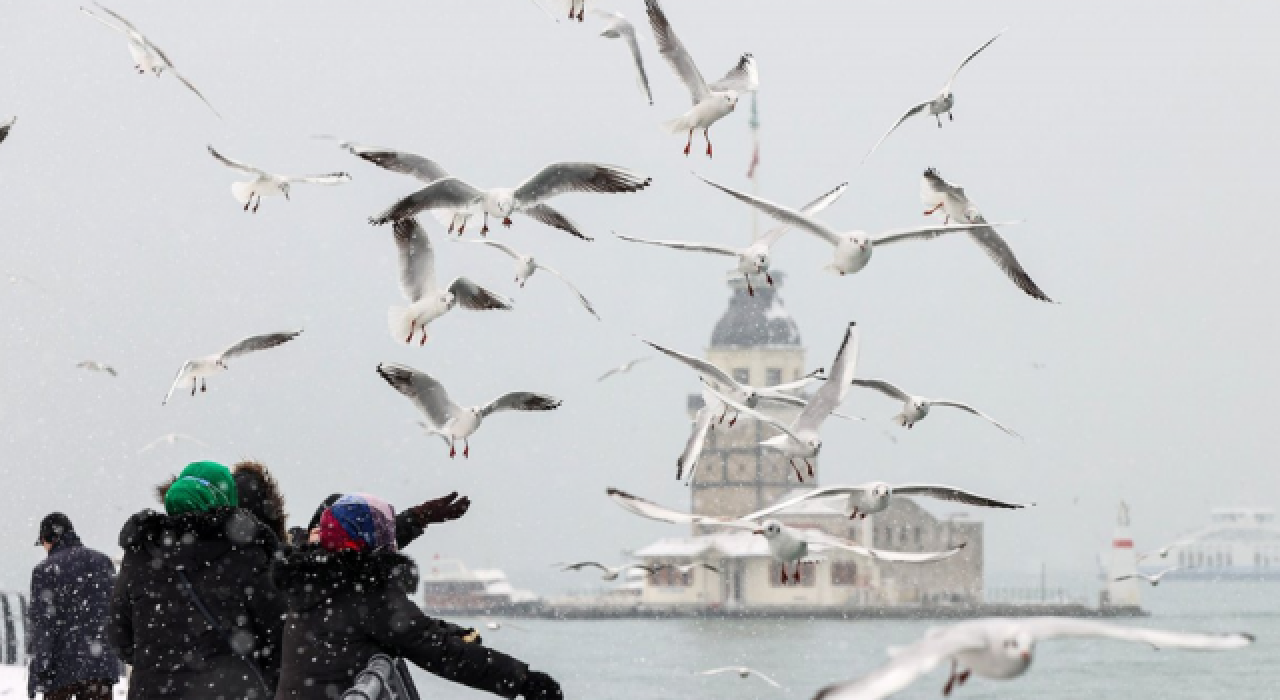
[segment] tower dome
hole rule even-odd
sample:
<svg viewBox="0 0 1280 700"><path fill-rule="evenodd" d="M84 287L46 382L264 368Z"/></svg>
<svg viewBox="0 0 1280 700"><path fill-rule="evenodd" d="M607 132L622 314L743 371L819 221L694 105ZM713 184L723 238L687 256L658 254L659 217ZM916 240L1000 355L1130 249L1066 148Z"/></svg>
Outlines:
<svg viewBox="0 0 1280 700"><path fill-rule="evenodd" d="M771 272L774 285L751 286L754 294L749 293L747 281L740 277L731 278L728 283L733 293L729 301L729 306L714 327L711 339L711 348L740 348L766 346L801 346L802 341L796 323L784 306L777 290L783 284L784 274L779 272Z"/></svg>

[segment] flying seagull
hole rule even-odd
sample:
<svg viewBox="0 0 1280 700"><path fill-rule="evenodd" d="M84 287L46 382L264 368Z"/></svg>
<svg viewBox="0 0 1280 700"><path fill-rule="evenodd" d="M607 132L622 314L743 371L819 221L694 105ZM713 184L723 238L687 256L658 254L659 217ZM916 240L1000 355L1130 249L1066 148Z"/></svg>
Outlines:
<svg viewBox="0 0 1280 700"><path fill-rule="evenodd" d="M16 115L6 122L0 123L0 143L6 140L13 126L16 122Z"/></svg>
<svg viewBox="0 0 1280 700"><path fill-rule="evenodd" d="M1001 224L989 224L981 213L967 196L962 186L945 181L934 168L925 170L921 184L921 197L926 207L932 207L925 211L926 216L943 208L948 223L953 220L970 224L982 224L976 227L969 227L968 232L971 239L981 247L991 260L1024 292L1035 299L1048 302L1053 302L1036 284L1025 271L1009 246L993 227Z"/></svg>
<svg viewBox="0 0 1280 700"><path fill-rule="evenodd" d="M804 480L795 460L800 458L807 465L809 476L814 476L813 468L809 460L818 456L822 446L822 442L819 431L823 423L843 401L850 387L856 366L859 344L859 338L855 323L850 322L832 365L832 372L825 384L820 387L795 420L789 426L752 408L724 395L720 397L727 405L767 423L783 433L760 443L761 446L777 450L787 457L800 483Z"/></svg>
<svg viewBox="0 0 1280 700"><path fill-rule="evenodd" d="M947 399L929 398L909 394L886 380L880 379L853 379L851 385L877 391L889 397L903 402L903 410L892 419L909 430L928 415L932 407L937 406L957 408L984 419L1007 434L1016 437L1020 437L1017 433L975 408L964 403Z"/></svg>
<svg viewBox="0 0 1280 700"><path fill-rule="evenodd" d="M223 156L210 145L207 150L217 160L230 169L252 176L252 180L232 183L231 190L234 198L243 205L244 210L256 213L263 196L283 196L288 200L292 184L297 183L328 185L337 185L351 181L350 175L344 172L339 172L320 175L295 176L272 174L253 166Z"/></svg>
<svg viewBox="0 0 1280 700"><path fill-rule="evenodd" d="M938 128L942 127L940 115L944 113L948 114L949 120L954 120L951 111L955 101L952 91L952 85L960 70L1004 33L1006 29L1000 32L974 51L957 67L939 93L931 99L913 106L906 111L876 143L862 160L864 163L892 133L904 122L910 117L925 113L936 117Z"/></svg>
<svg viewBox="0 0 1280 700"><path fill-rule="evenodd" d="M619 13L597 8L591 13L609 23L599 36L611 39L623 39L627 46L634 62L637 84L644 93L650 105L653 106L653 99L640 48L637 42L635 27L626 17ZM581 10L579 16L581 18Z"/></svg>
<svg viewBox="0 0 1280 700"><path fill-rule="evenodd" d="M87 360L79 363L75 366L78 368L96 372L102 372L114 377L118 375L117 370L110 366L93 360Z"/></svg>
<svg viewBox="0 0 1280 700"><path fill-rule="evenodd" d="M544 270L558 279L575 294L583 307L593 316L600 320L599 316L585 296L570 282L560 273L552 268L538 262L531 256L520 252L505 243L493 240L462 241L456 238L461 242L485 245L503 252L514 260L515 281L522 290L527 281L538 269Z"/></svg>
<svg viewBox="0 0 1280 700"><path fill-rule="evenodd" d="M690 153L694 129L702 129L707 143L706 155L712 157L712 145L709 138L709 127L734 110L741 95L756 91L759 85L758 69L753 54L743 54L736 65L721 80L708 85L688 52L675 33L657 0L645 0L647 14L660 52L691 95L693 107L686 113L665 123L664 127L672 133L688 132L688 141L683 151L686 156Z"/></svg>
<svg viewBox="0 0 1280 700"><path fill-rule="evenodd" d="M1194 535L1177 540L1158 549L1146 552L1142 554L1138 557L1138 563L1153 557L1164 559L1168 557L1169 553L1174 549L1182 547L1192 543L1198 540L1202 537L1211 533L1203 532L1199 532Z"/></svg>
<svg viewBox="0 0 1280 700"><path fill-rule="evenodd" d="M1154 587L1159 585L1163 577L1172 572L1182 569L1176 566L1167 568L1151 575L1137 573L1119 576L1112 579L1113 581L1118 582L1133 579L1140 579L1145 581Z"/></svg>
<svg viewBox="0 0 1280 700"><path fill-rule="evenodd" d="M384 363L378 365L377 372L389 385L410 400L426 416L429 432L441 436L450 449L449 455L452 459L456 454L455 442L464 441L463 457L469 457L469 437L477 431L485 418L499 411L549 411L560 407L561 400L547 395L527 392L509 392L498 397L483 406L463 407L453 401L442 384L427 374L403 365Z"/></svg>
<svg viewBox="0 0 1280 700"><path fill-rule="evenodd" d="M180 433L168 433L152 441L145 445L139 450L139 454L145 453L162 444L173 446L179 440L186 441L207 449L209 445L191 436Z"/></svg>
<svg viewBox="0 0 1280 700"><path fill-rule="evenodd" d="M852 541L833 536L819 530L790 528L775 520L762 520L753 513L739 518L696 515L676 511L610 487L606 493L614 502L627 511L648 519L674 524L719 527L749 531L765 537L772 557L783 564L780 579L785 585L788 581L785 564L796 562L795 581L799 583L799 564L831 550L840 550L882 561L920 564L943 560L960 552L965 544L940 552L924 552L920 553L879 550L865 547Z"/></svg>
<svg viewBox="0 0 1280 700"><path fill-rule="evenodd" d="M388 312L388 319L393 337L409 344L418 332L422 334L420 346L427 342L427 326L459 305L464 309L477 311L490 310L512 310L511 301L463 277L456 277L443 289L438 286L434 262L434 251L427 233L413 218L394 222L393 232L398 254L401 291L410 303L409 307L392 307Z"/></svg>
<svg viewBox="0 0 1280 700"><path fill-rule="evenodd" d="M814 235L830 244L833 248L832 261L825 269L843 276L857 273L867 266L875 248L911 240L931 240L946 234L979 230L988 230L992 226L1004 224L972 223L890 230L873 237L860 230L839 232L813 217L801 212L713 182L700 177L706 183L739 200L749 204L767 215L784 224L795 226Z"/></svg>
<svg viewBox="0 0 1280 700"><path fill-rule="evenodd" d="M607 371L597 379L598 382L602 382L615 375L629 373L633 370L635 366L652 358L647 357L641 357L626 362L623 364Z"/></svg>
<svg viewBox="0 0 1280 700"><path fill-rule="evenodd" d="M80 10L108 27L125 35L128 41L128 47L135 63L135 67L139 74L151 72L158 78L166 69L180 82L204 102L219 119L223 118L196 87L181 74L177 70L173 63L163 51L143 35L134 25L122 16L99 3L94 2L97 7L119 23L113 23L82 6Z"/></svg>
<svg viewBox="0 0 1280 700"><path fill-rule="evenodd" d="M483 235L489 231L488 220L490 216L500 218L505 227L512 226L512 214L522 213L543 223L586 240L593 240L581 231L576 224L557 211L546 206L543 202L559 195L576 192L609 194L637 192L652 183L651 178L617 166L579 162L559 162L546 166L514 188L496 188L481 190L458 178L449 176L437 179L418 191L400 200L368 221L375 226L414 216L421 211L442 209L453 213L479 205L484 214Z"/></svg>
<svg viewBox="0 0 1280 700"><path fill-rule="evenodd" d="M700 675L708 676L726 673L734 673L743 679L754 676L774 687L780 689L783 687L768 676L756 670L746 667L728 667L701 671Z"/></svg>
<svg viewBox="0 0 1280 700"><path fill-rule="evenodd" d="M769 270L771 265L770 250L791 228L787 226L780 226L770 230L746 247L737 247L717 244L645 239L615 234L619 238L626 241L665 247L686 251L706 253L737 258L736 273L742 275L746 282L749 295L754 297L754 290L751 284L751 275L764 276L769 285L774 285ZM843 183L806 205L800 212L807 216L812 216L822 211L841 197L848 188L848 183Z"/></svg>
<svg viewBox="0 0 1280 700"><path fill-rule="evenodd" d="M625 572L631 570L642 570L652 575L657 573L662 567L639 564L634 564L622 566L609 566L593 561L585 561L564 566L563 571L581 571L585 569L597 569L601 571L601 581L615 581Z"/></svg>
<svg viewBox="0 0 1280 700"><path fill-rule="evenodd" d="M191 395L194 396L198 388L202 392L206 390L205 380L211 376L228 369L227 361L253 352L273 348L292 340L303 332L298 330L252 336L239 341L220 353L190 360L184 363L166 395L162 405L166 404L176 389L187 381L191 382Z"/></svg>
<svg viewBox="0 0 1280 700"><path fill-rule="evenodd" d="M967 621L946 627L930 629L922 640L904 648L891 650L891 659L887 664L857 680L831 685L819 691L813 700L879 700L900 692L943 663L951 661L951 670L943 690L944 696L966 682L972 673L991 679L1010 680L1023 675L1031 665L1038 642L1066 638L1109 639L1147 644L1158 650L1169 649L1216 651L1240 649L1253 643L1254 637L1245 633L1227 634L1186 633L1116 625L1090 620L1046 617L1015 619L990 618Z"/></svg>
<svg viewBox="0 0 1280 700"><path fill-rule="evenodd" d="M1029 505L997 500L950 486L935 484L907 484L893 485L877 481L856 485L839 485L818 488L786 500L746 516L751 519L757 519L785 511L801 503L817 499L840 497L846 497L844 511L850 519L861 518L885 511L893 498L905 496L922 496L979 507L1009 509L1022 509Z"/></svg>

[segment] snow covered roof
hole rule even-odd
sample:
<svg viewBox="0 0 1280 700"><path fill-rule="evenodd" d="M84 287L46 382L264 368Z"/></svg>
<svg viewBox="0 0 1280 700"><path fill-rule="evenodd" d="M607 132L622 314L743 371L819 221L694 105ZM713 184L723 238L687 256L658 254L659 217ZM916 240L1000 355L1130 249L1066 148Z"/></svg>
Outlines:
<svg viewBox="0 0 1280 700"><path fill-rule="evenodd" d="M727 558L765 557L770 556L766 540L747 531L736 531L728 533L719 533L679 538L664 538L635 551L634 556L647 559L656 558L704 558L712 555Z"/></svg>

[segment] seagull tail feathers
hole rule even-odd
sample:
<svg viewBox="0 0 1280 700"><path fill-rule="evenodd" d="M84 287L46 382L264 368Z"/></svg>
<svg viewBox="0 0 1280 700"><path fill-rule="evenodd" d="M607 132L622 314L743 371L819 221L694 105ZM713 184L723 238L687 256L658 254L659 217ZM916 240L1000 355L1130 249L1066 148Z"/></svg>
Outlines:
<svg viewBox="0 0 1280 700"><path fill-rule="evenodd" d="M694 119L689 113L661 123L663 130L673 134L678 134L687 132L695 128Z"/></svg>
<svg viewBox="0 0 1280 700"><path fill-rule="evenodd" d="M391 335L395 339L405 343L410 334L412 321L407 308L401 307L391 307L388 311L388 323Z"/></svg>

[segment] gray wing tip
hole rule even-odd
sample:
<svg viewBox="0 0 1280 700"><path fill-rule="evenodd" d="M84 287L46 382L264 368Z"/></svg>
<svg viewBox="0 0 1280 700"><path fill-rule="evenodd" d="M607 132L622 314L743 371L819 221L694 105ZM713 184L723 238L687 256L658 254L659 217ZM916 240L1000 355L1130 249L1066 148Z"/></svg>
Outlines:
<svg viewBox="0 0 1280 700"><path fill-rule="evenodd" d="M606 495L612 498L618 498L635 499L636 497L617 488L609 487L606 490Z"/></svg>

